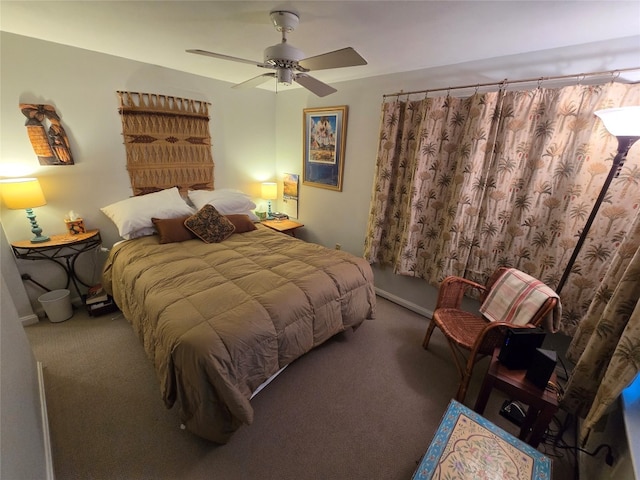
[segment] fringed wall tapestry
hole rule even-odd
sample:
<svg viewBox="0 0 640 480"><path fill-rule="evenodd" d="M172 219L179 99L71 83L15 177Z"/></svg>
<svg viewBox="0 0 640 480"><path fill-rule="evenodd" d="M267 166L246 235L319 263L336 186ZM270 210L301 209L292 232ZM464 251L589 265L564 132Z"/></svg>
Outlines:
<svg viewBox="0 0 640 480"><path fill-rule="evenodd" d="M127 166L134 195L139 195L177 186L183 192L188 189L213 189L214 177L213 173L214 165L211 150L211 140L209 129L208 103L200 101L155 94L118 91L120 102L119 111L122 121L124 142L126 150Z"/></svg>
<svg viewBox="0 0 640 480"><path fill-rule="evenodd" d="M30 141L41 165L74 165L69 142L65 131L61 124L60 118L52 105L40 104L21 104L18 106L27 119L25 124Z"/></svg>

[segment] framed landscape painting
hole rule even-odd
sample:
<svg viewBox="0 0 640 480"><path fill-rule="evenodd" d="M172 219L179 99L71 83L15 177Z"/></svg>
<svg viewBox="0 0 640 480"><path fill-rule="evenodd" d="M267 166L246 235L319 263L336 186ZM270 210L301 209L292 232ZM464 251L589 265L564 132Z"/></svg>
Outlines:
<svg viewBox="0 0 640 480"><path fill-rule="evenodd" d="M344 154L346 142L347 106L336 106L338 107L310 108L303 110L303 127L304 131L303 148L303 184L342 192L342 181L344 166Z"/></svg>

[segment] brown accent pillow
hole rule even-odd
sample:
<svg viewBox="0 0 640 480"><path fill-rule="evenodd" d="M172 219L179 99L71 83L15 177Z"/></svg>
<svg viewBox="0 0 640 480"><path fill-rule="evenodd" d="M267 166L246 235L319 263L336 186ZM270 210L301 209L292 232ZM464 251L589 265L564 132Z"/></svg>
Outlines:
<svg viewBox="0 0 640 480"><path fill-rule="evenodd" d="M185 227L191 231L202 240L207 243L217 243L222 241L229 237L235 230L234 224L223 215L218 212L212 205L208 204L200 209L197 213L187 218L184 223Z"/></svg>
<svg viewBox="0 0 640 480"><path fill-rule="evenodd" d="M152 222L159 234L159 243L161 244L179 242L196 238L194 234L190 230L185 227L184 222L190 216L182 216L177 218L165 219L151 218Z"/></svg>
<svg viewBox="0 0 640 480"><path fill-rule="evenodd" d="M233 223L235 227L235 233L243 233L258 229L252 221L247 214L230 214L224 216Z"/></svg>

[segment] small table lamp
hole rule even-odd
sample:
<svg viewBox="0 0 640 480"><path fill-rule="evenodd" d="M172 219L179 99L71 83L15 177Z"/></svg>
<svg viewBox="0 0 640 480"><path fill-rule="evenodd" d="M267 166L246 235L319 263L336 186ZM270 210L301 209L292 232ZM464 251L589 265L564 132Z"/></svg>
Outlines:
<svg viewBox="0 0 640 480"><path fill-rule="evenodd" d="M27 215L31 223L31 230L34 235L30 243L42 243L50 240L50 237L42 235L42 230L38 225L36 221L36 217L32 209L41 206L46 205L46 200L44 196L38 180L35 178L20 178L12 179L0 180L1 195L6 205L9 209L26 209Z"/></svg>
<svg viewBox="0 0 640 480"><path fill-rule="evenodd" d="M277 199L277 184L274 182L265 182L261 184L261 197L268 200L268 219L272 219L271 200Z"/></svg>

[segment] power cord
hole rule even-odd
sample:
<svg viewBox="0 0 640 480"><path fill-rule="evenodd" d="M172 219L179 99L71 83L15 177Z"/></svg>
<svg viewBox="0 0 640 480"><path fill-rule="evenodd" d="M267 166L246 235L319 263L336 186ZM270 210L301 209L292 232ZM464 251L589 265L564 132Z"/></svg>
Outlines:
<svg viewBox="0 0 640 480"><path fill-rule="evenodd" d="M574 472L574 479L579 480L578 451L592 457L596 457L601 451L606 448L605 461L608 466L613 466L615 460L611 445L604 443L596 447L593 451L589 451L578 446L578 431L577 418L571 414L567 414L563 422L557 415L553 417L553 425L557 426L557 431L550 426L547 430L542 443L545 446L544 453L549 456L560 458L565 457L557 450L570 452L573 456ZM573 422L574 432L573 445L566 442L563 437Z"/></svg>
<svg viewBox="0 0 640 480"><path fill-rule="evenodd" d="M607 448L607 452L605 456L605 461L608 466L612 466L614 462L614 458L612 449L609 444L601 444L592 452L577 446L569 445L556 445L554 448L566 449L571 450L575 450L575 452L581 452L593 457L595 457L603 448Z"/></svg>

